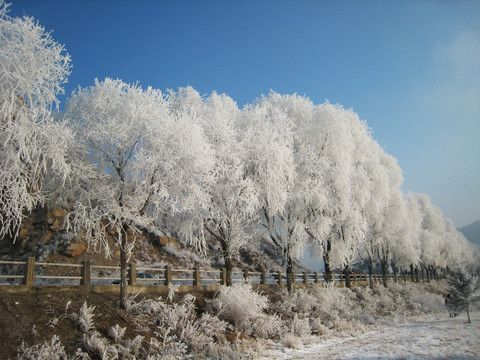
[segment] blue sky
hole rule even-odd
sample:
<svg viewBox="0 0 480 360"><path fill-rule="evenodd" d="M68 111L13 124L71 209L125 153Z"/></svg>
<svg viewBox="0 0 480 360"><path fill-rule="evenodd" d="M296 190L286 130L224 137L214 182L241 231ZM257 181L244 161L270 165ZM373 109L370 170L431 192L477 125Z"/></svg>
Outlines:
<svg viewBox="0 0 480 360"><path fill-rule="evenodd" d="M69 82L65 87L67 96L79 86L86 87L93 84L95 78L112 77L164 90L190 85L204 95L215 91L228 94L241 106L272 90L281 93L306 95L317 104L326 100L352 108L372 128L374 137L389 153L397 158L406 178L402 190L425 193L459 228L480 218L480 20L480 1L377 0L373 1L269 1L265 0L251 1L205 1L42 0L12 0L9 16L33 16L48 30L53 30L54 39L63 44L72 57L73 67Z"/></svg>

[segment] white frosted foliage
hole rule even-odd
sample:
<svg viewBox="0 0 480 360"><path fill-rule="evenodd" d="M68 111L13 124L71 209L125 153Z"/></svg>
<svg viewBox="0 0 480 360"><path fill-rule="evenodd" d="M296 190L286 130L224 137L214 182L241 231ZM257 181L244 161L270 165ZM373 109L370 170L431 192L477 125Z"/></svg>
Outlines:
<svg viewBox="0 0 480 360"><path fill-rule="evenodd" d="M30 211L39 204L43 204L47 198L46 185L48 181L58 177L62 182L70 172L65 157L66 149L71 139L70 133L63 124L54 121L52 111L58 104L57 95L63 93L62 84L66 82L70 71L70 59L63 46L54 41L51 35L31 17L11 18L6 13L6 5L2 2L0 13L0 167L0 232L0 237L8 235L15 238L25 211Z"/></svg>

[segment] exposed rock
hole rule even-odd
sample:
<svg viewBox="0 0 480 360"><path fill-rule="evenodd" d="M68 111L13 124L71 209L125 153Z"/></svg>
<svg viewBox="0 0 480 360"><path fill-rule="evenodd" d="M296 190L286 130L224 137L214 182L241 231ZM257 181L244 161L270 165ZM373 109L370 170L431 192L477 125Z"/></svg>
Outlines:
<svg viewBox="0 0 480 360"><path fill-rule="evenodd" d="M54 206L50 211L52 215L56 218L61 218L63 219L66 215L67 214L66 210L58 206Z"/></svg>
<svg viewBox="0 0 480 360"><path fill-rule="evenodd" d="M60 231L63 227L63 219L59 218L55 218L53 222L50 227L50 230L56 232Z"/></svg>
<svg viewBox="0 0 480 360"><path fill-rule="evenodd" d="M158 237L157 239L157 243L162 246L165 246L170 243L176 243L176 239L171 237Z"/></svg>
<svg viewBox="0 0 480 360"><path fill-rule="evenodd" d="M77 257L86 251L86 244L83 242L79 242L81 243L75 242L77 243L72 243L63 251L64 255L72 257Z"/></svg>

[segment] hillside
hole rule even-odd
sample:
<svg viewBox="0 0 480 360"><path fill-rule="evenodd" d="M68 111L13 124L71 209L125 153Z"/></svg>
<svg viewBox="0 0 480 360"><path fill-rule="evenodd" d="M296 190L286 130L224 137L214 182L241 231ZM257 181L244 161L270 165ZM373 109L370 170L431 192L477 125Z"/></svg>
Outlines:
<svg viewBox="0 0 480 360"><path fill-rule="evenodd" d="M88 248L84 240L64 231L62 227L66 211L58 206L52 206L39 209L34 212L23 221L18 237L15 242L8 238L0 239L0 260L23 260L29 257L35 257L36 261L43 262L80 263L85 260L89 260L98 265L117 265L119 261L119 249L111 235L109 245L113 252L112 258L107 258L102 254ZM137 238L131 261L161 267L169 264L177 267L192 268L197 265L207 268L221 268L224 264L221 250L217 242L207 241L208 248L205 254L198 253L194 249L171 237L163 237L144 231ZM280 252L266 241L259 241L242 250L234 261L234 267L251 271L261 271L262 266L271 271L278 271L284 268L282 257ZM305 267L299 263L297 268L303 271Z"/></svg>
<svg viewBox="0 0 480 360"><path fill-rule="evenodd" d="M463 233L466 238L475 245L480 246L480 220L478 220L474 222L473 223L458 229L459 231Z"/></svg>

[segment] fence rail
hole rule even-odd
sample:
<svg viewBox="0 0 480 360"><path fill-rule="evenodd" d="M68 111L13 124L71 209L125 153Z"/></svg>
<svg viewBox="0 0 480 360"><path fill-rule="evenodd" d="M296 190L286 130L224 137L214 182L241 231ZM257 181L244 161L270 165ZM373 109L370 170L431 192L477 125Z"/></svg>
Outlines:
<svg viewBox="0 0 480 360"><path fill-rule="evenodd" d="M0 261L0 290L3 285L33 286L52 285L76 285L80 286L101 285L114 285L120 283L120 266L93 265L90 261L85 261L81 264L75 264L36 262L34 258L29 258L25 261ZM135 263L129 263L127 273L127 281L130 286L143 286L168 287L172 285L199 287L213 285L226 285L226 269L202 269L197 266L192 269L178 268L173 268L169 265L164 267L144 266L139 266ZM277 286L286 284L286 274L279 271L275 272L239 270L233 270L232 275L232 282L237 283L248 279L252 285L264 285ZM316 272L312 273L303 272L294 274L294 281L296 286L325 283L324 274ZM349 274L351 284L364 283L369 280L368 274L362 273L358 274ZM412 281L414 280L405 274L395 277L389 273L387 280ZM333 274L334 283L341 284L346 282L346 274ZM384 278L379 274L373 274L373 282L379 282ZM417 277L416 281L425 281L423 274ZM143 278L145 273L149 274L153 277Z"/></svg>

